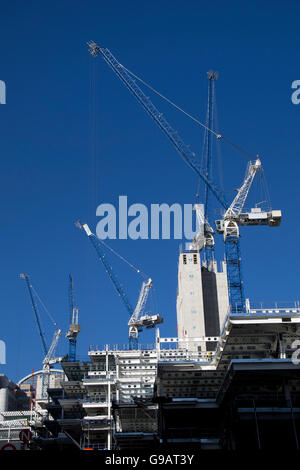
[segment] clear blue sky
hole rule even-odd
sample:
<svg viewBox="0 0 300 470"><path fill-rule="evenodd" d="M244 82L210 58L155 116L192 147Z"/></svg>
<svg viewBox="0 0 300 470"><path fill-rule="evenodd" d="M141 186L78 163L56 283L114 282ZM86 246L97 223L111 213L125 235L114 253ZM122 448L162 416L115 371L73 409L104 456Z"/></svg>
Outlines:
<svg viewBox="0 0 300 470"><path fill-rule="evenodd" d="M87 52L86 41L92 39L111 50L121 62L194 115L204 120L207 97L206 70L218 70L217 99L220 128L224 135L253 154L260 152L274 208L283 209L283 220L280 228L245 228L241 242L246 294L252 301L294 300L299 298L299 197L298 192L300 143L299 138L300 107L291 103L291 82L300 78L299 61L299 4L295 1L236 2L178 1L55 1L50 2L22 1L2 2L0 22L0 79L7 83L7 105L0 105L1 179L1 288L0 303L1 319L0 338L7 342L7 365L0 366L0 370L15 380L40 367L43 355L28 295L18 273L26 272L53 316L65 332L68 316L68 273L73 273L76 301L80 309L82 330L78 346L79 356L86 356L89 344L127 343L127 314L87 239L73 224L79 217L96 230L96 206L102 202L116 203L118 195L128 194L129 202L156 203L193 203L198 179L100 57L94 62ZM176 336L176 304L178 241L116 241L110 245L152 277L155 285L158 310L166 319L160 330L163 336ZM222 146L223 185L230 200L243 177L247 160L229 147ZM203 133L192 122L154 98L183 137L199 153ZM118 260L112 260L133 304L136 300L141 280ZM44 313L40 310L48 341L54 332ZM67 341L61 339L59 354L67 353ZM219 260L223 255L222 239L218 238ZM144 342L151 342L152 332L145 335ZM91 93L92 82L97 92Z"/></svg>

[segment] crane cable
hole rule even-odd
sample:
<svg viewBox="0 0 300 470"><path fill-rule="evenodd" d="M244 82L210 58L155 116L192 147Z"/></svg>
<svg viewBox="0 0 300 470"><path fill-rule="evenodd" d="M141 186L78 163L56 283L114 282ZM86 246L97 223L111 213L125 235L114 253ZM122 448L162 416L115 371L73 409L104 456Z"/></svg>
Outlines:
<svg viewBox="0 0 300 470"><path fill-rule="evenodd" d="M32 284L30 284L30 286L35 295L46 312L48 316L52 322L54 326L57 326L57 324L53 317L50 313L41 299L37 292L34 288Z"/></svg>
<svg viewBox="0 0 300 470"><path fill-rule="evenodd" d="M97 237L96 237L98 241L102 244L116 256L118 257L128 265L142 277L142 278L147 279L149 278L149 276L145 274L145 273L128 261L128 260L118 253L108 245L102 240Z"/></svg>
<svg viewBox="0 0 300 470"><path fill-rule="evenodd" d="M200 126L209 132L211 132L218 140L222 140L246 157L251 160L251 159L255 158L253 155L243 149L239 146L235 144L221 134L216 132L210 128L193 116L177 105L172 101L150 85L138 76L125 67L124 65L120 64L123 69L133 77L142 83L148 88L152 91L188 117Z"/></svg>

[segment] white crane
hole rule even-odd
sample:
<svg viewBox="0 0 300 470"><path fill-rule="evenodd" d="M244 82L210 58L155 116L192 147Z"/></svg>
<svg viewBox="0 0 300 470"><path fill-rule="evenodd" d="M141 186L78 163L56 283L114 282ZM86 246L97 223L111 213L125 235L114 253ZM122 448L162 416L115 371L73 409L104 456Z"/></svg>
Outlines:
<svg viewBox="0 0 300 470"><path fill-rule="evenodd" d="M20 276L26 282L30 296L31 301L37 324L39 332L42 342L43 349L45 356L43 362L43 369L37 373L42 378L41 387L41 397L43 400L47 399L47 390L50 385L50 381L51 369L53 365L62 362L63 357L53 358L60 337L62 332L60 328L55 332L49 350L47 347L45 335L42 330L41 324L38 311L37 305L35 299L35 295L39 300L40 302L46 310L54 325L54 326L58 326L44 305L34 289L27 274L21 273Z"/></svg>
<svg viewBox="0 0 300 470"><path fill-rule="evenodd" d="M129 340L138 340L138 333L142 331L143 327L152 328L163 321L161 316L157 314L153 315L150 315L144 312L150 289L153 287L151 278L147 279L149 280L143 282L135 309L128 323L129 329Z"/></svg>
<svg viewBox="0 0 300 470"><path fill-rule="evenodd" d="M48 368L52 365L61 362L63 359L63 357L54 358L53 356L62 332L60 328L54 333L53 337L52 342L48 351L43 361L43 367L44 369Z"/></svg>
<svg viewBox="0 0 300 470"><path fill-rule="evenodd" d="M218 234L219 233L224 233L224 241L229 236L239 237L239 225L260 225L279 226L281 221L281 210L262 211L259 207L252 208L250 212L242 212L250 189L255 176L262 169L260 157L258 155L256 160L248 163L244 180L229 208L228 208L224 214L223 219L215 221Z"/></svg>
<svg viewBox="0 0 300 470"><path fill-rule="evenodd" d="M190 246L190 250L201 251L204 247L209 246L213 247L215 243L214 240L214 231L207 220L204 215L204 209L203 204L194 204L194 210L196 211L197 225L197 232Z"/></svg>

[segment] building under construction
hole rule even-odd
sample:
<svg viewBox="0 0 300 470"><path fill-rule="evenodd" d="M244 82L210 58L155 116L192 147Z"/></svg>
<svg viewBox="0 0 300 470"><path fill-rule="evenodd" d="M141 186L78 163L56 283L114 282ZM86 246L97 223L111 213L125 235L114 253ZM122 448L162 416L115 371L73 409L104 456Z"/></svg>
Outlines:
<svg viewBox="0 0 300 470"><path fill-rule="evenodd" d="M176 444L176 448L184 450L190 444L200 449L264 449L276 445L298 449L300 425L299 417L300 366L291 359L295 349L293 343L300 335L300 309L297 305L292 308L257 309L244 313L228 313L219 336L191 338L160 338L157 330L155 347L151 349L123 349L90 347L88 362L62 362L63 376L57 383L55 388L48 388L48 401L36 399L36 410L40 409L29 423L34 434L31 444L33 448L47 449L51 447L62 449L122 450L163 448Z"/></svg>
<svg viewBox="0 0 300 470"><path fill-rule="evenodd" d="M137 84L138 78L118 62L111 52L90 41L88 45L90 54L94 57L101 56L169 139L181 156L204 183L203 205L195 204L199 230L189 245L179 253L178 268L177 315L178 337L161 337L159 328L162 318L157 312L146 313L145 307L153 283L150 278L143 281L137 305L133 308L106 258L104 245L92 232L86 224L77 224L84 230L129 314L129 348L107 345L103 347L91 346L86 361L76 360L76 341L80 331L78 311L73 302L73 282L70 276L70 327L67 333L70 347L68 356L53 359L55 349L61 330L56 330L49 350L43 340L45 356L41 370L22 379L18 384L20 388L31 383L33 376L37 377L34 396L30 395L30 410L26 422L32 433L28 449L121 450L165 448L176 445L176 449L184 451L190 445L199 449L264 449L277 446L299 449L300 437L300 368L297 349L300 343L300 306L297 302L291 306L278 305L255 308L244 295L239 242L241 226L280 226L281 211L257 205L246 211L245 204L255 175L262 170L260 156L248 164L245 176L232 203L227 203L223 192L213 183L210 172L211 164L211 137L222 140L222 135L214 130L211 117L214 85L217 75L213 71L208 73L209 88L207 121L205 127L206 157L203 168L193 153ZM209 201L213 195L223 209L222 218L215 223L217 233L222 235L226 257L219 267L214 254L215 236L209 211ZM141 348L139 335L144 328L156 328L152 347ZM0 430L9 442L13 426L21 425L16 420L11 424L0 409ZM32 286L27 275L22 274L29 291L34 313L39 327L38 314Z"/></svg>

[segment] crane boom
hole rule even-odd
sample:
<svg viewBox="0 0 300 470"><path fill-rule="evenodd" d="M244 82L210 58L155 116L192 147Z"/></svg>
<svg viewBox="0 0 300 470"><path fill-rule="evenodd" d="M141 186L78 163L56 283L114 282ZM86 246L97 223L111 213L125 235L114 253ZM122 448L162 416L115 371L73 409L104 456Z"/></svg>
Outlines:
<svg viewBox="0 0 300 470"><path fill-rule="evenodd" d="M150 289L152 286L152 280L149 278L147 282L144 281L141 288L137 304L133 313L129 321L128 325L132 324L137 321L139 317L143 312L146 304Z"/></svg>
<svg viewBox="0 0 300 470"><path fill-rule="evenodd" d="M247 167L245 177L243 183L233 201L230 206L225 213L224 219L235 217L239 215L242 211L247 197L252 184L254 178L256 174L261 168L261 161L258 155L256 161L252 162L250 161Z"/></svg>
<svg viewBox="0 0 300 470"><path fill-rule="evenodd" d="M205 167L204 169L206 177L211 181L212 175L212 156L211 133L207 130L212 128L213 122L214 98L214 94L215 82L218 77L218 73L211 70L207 72L207 76L209 84L208 89L207 120L207 126L206 135L207 143L205 163ZM205 257L207 268L210 269L212 262L214 258L214 232L209 223L210 217L211 216L210 209L210 192L209 187L205 184L204 215L206 222L204 226L205 240Z"/></svg>
<svg viewBox="0 0 300 470"><path fill-rule="evenodd" d="M128 323L129 329L129 342L131 349L137 344L138 334L142 330L144 326L147 328L152 328L163 321L162 317L157 314L155 315L143 314L147 301L150 289L152 286L152 280L149 278L147 282L143 282L135 309L133 309L129 301L123 288L114 273L111 267L107 262L101 245L96 236L92 233L87 224L83 224L78 221L77 224L80 228L83 228L95 249L107 272L118 294L121 298L126 308L130 315L130 318Z"/></svg>
<svg viewBox="0 0 300 470"><path fill-rule="evenodd" d="M59 339L62 333L60 329L58 329L54 334L52 342L48 351L43 361L44 366L48 366L49 365L51 361L51 357L54 353ZM56 362L58 361L56 360L55 360Z"/></svg>
<svg viewBox="0 0 300 470"><path fill-rule="evenodd" d="M191 151L178 134L139 87L129 71L121 64L118 61L107 48L101 48L93 41L88 42L89 53L94 57L101 55L106 62L134 96L150 116L169 139L184 160L198 175L206 185L206 194L208 197L208 188L213 194L225 210L225 214L230 208L230 211L241 211L243 207L255 174L258 169L258 162L249 166L249 178L245 180L243 185L240 189L239 194L233 201L233 205L229 207L222 190L215 184L211 180L209 175L210 161L208 157L206 172L201 168L199 161L196 158L195 153ZM263 221L261 217L250 216L240 217L235 220L231 217L225 218L217 224L217 231L224 234L226 260L228 281L229 285L229 295L231 308L238 312L244 311L244 295L243 282L241 272L241 262L239 240L238 224L245 225L256 225L267 223L270 225L279 225L281 217L281 211L273 211L267 214L267 222ZM209 227L203 227L208 229L208 239L207 248L208 258L212 255L213 243L213 230ZM205 204L207 207L207 196ZM217 138L222 137L217 134Z"/></svg>
<svg viewBox="0 0 300 470"><path fill-rule="evenodd" d="M197 174L214 195L226 212L229 207L222 190L210 180L200 166L200 164L195 155L183 141L177 132L172 127L151 101L138 86L135 81L121 64L117 60L107 48L101 48L93 41L89 41L88 44L90 54L95 57L101 55L106 62L134 96L137 100L165 134L185 161ZM243 285L240 267L240 255L239 240L236 236L234 239L227 237L225 244L229 245L225 249L227 267L227 272L229 280L229 293L230 301L234 302L236 311L242 311L244 307L244 298ZM210 231L211 238L210 242L213 247L213 230Z"/></svg>
<svg viewBox="0 0 300 470"><path fill-rule="evenodd" d="M140 332L144 326L147 328L152 328L159 324L163 322L163 318L158 314L150 315L144 312L150 290L152 287L152 280L149 278L148 280L143 282L140 292L137 304L133 313L128 323L129 329L129 340L131 345L133 346L137 343L139 330Z"/></svg>
<svg viewBox="0 0 300 470"><path fill-rule="evenodd" d="M96 236L92 233L87 224L81 224L79 221L78 224L79 226L84 229L85 232L97 253L99 258L103 264L106 271L116 290L118 294L121 298L126 308L130 315L132 315L134 311L129 301L123 288L119 282L117 278L113 272L111 266L107 262L105 258L105 254Z"/></svg>
<svg viewBox="0 0 300 470"><path fill-rule="evenodd" d="M41 338L43 350L44 350L44 354L47 355L48 348L47 347L45 336L42 330L42 329L39 316L37 306L34 297L32 289L32 286L30 282L29 276L21 272L20 277L20 278L25 280L29 293L32 305L33 310L35 315L36 322L38 327L39 334Z"/></svg>
<svg viewBox="0 0 300 470"><path fill-rule="evenodd" d="M107 48L101 48L93 41L87 42L90 54L95 57L101 55L106 62L134 96L160 128L170 140L186 163L193 169L209 188L225 210L227 210L228 206L223 191L208 178L203 172L194 152L192 152L179 135L177 131L173 129L163 115L155 106L151 101L138 86L136 82L119 62Z"/></svg>

